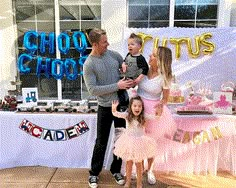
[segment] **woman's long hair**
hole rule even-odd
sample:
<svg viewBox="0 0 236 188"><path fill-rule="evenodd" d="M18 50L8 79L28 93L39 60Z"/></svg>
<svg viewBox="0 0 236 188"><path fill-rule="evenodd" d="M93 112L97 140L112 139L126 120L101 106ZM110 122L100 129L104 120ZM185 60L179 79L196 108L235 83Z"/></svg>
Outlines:
<svg viewBox="0 0 236 188"><path fill-rule="evenodd" d="M130 100L128 108L128 112L127 121L130 123L133 121L136 116L133 114L131 107L135 99L136 100L141 101L142 105L142 110L140 114L137 118L137 120L143 127L145 123L144 114L144 104L140 96L134 96L136 97L132 97Z"/></svg>
<svg viewBox="0 0 236 188"><path fill-rule="evenodd" d="M169 85L169 84L171 81L173 76L172 75L172 53L171 49L170 49L166 47L159 46L157 49L157 52L159 60L160 73L164 76L165 85Z"/></svg>

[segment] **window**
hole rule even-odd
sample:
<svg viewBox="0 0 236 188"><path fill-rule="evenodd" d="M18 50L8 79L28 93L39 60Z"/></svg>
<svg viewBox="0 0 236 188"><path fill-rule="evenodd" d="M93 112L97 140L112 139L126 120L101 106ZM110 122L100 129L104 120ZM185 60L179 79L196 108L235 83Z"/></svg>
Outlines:
<svg viewBox="0 0 236 188"><path fill-rule="evenodd" d="M16 16L15 15L17 27L18 43L18 52L19 56L27 51L26 50L23 43L24 34L28 31L32 30L40 32L54 32L55 30L54 2L53 0L49 0L45 2L39 1L30 1L18 0L14 1ZM36 76L36 72L37 62L34 58L28 65L31 69L31 73L27 74L20 74L20 79L22 82L22 87L38 87L38 90L41 97L47 96L48 97L57 97L57 83L55 79L51 78L46 81L45 82L45 78ZM40 54L38 49L33 56L35 59L38 56L56 58L56 56L54 53L53 55L46 52L46 54ZM37 43L39 41L34 41Z"/></svg>
<svg viewBox="0 0 236 188"><path fill-rule="evenodd" d="M101 28L101 1L95 0L89 4L85 3L88 1L78 1L74 0L70 1L66 0L59 0L59 11L60 15L59 18L60 32L68 32L72 34L76 31L81 31L88 32L89 29L94 27ZM88 94L82 76L79 76L77 80L68 80L65 76L62 80L62 99L70 99L74 100L88 97ZM75 59L79 59L82 55L72 46L68 54L60 54L61 58L64 59L73 57ZM89 46L84 55L88 55L90 52L91 46ZM88 40L87 42L88 46L89 44ZM82 70L78 70L79 73Z"/></svg>
<svg viewBox="0 0 236 188"><path fill-rule="evenodd" d="M27 51L23 43L24 35L27 31L33 30L38 33L45 32L47 36L50 32L58 33L67 33L70 36L76 31L88 32L90 28L96 27L101 28L101 0L95 0L87 2L86 0L58 0L58 5L57 7L53 0L13 0L13 7L15 11L15 20L17 27L17 34L18 56L19 56ZM31 72L27 74L20 73L20 79L22 82L22 87L38 87L39 99L63 99L80 100L89 96L88 95L81 73L76 80L69 80L64 76L60 81L52 77L48 78L42 74L38 77L36 73L37 63L37 57L56 59L64 60L68 57L77 61L81 58L81 54L77 51L71 43L68 53L65 54L59 53L50 54L46 48L46 53L41 54L38 49L33 55L34 59L28 63L29 68L31 68ZM90 54L91 48L87 40L88 47L83 55ZM37 38L34 42L39 46L40 38ZM78 66L78 72L81 72L82 67ZM57 32L57 28L59 28Z"/></svg>
<svg viewBox="0 0 236 188"><path fill-rule="evenodd" d="M144 28L159 27L168 27L169 25L169 18L170 4L169 0L129 0L128 13L129 19L128 23L128 27Z"/></svg>
<svg viewBox="0 0 236 188"><path fill-rule="evenodd" d="M185 0L176 0L175 3L174 25L176 27L216 27L217 25L217 16L218 0L204 0L206 1L200 0L193 0L189 1Z"/></svg>
<svg viewBox="0 0 236 188"><path fill-rule="evenodd" d="M148 1L142 0L143 1L137 0L128 0L128 27L133 27L140 28L145 27L149 28L156 27L168 27L172 25L171 20L173 20L173 25L176 27L217 27L218 0L174 0L172 5L170 0L146 0ZM173 18L169 16L173 14ZM173 10L171 6L175 6L174 7ZM172 14L171 9L173 12Z"/></svg>

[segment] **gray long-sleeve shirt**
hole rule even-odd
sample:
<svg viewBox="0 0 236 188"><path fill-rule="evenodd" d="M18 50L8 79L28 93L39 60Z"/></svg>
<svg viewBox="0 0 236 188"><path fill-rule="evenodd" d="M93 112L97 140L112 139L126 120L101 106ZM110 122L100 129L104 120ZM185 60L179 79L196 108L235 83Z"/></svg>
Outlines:
<svg viewBox="0 0 236 188"><path fill-rule="evenodd" d="M83 67L85 83L89 93L93 96L97 96L99 106L100 105L106 107L110 107L113 100L117 100L118 99L117 92L119 88L117 82L119 81L120 77L119 67L120 67L123 61L123 59L121 55L115 51L107 50L104 54L98 57L97 56L89 55L85 62Z"/></svg>

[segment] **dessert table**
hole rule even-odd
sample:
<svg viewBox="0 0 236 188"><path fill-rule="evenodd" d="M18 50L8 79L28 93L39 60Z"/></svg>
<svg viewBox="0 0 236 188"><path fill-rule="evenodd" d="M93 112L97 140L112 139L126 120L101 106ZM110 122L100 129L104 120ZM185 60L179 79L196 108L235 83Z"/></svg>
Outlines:
<svg viewBox="0 0 236 188"><path fill-rule="evenodd" d="M163 138L158 144L160 146L159 153L156 157L156 163L155 167L158 171L173 172L184 173L205 174L209 173L216 176L218 170L226 170L231 172L231 174L236 175L236 115L222 115L218 114L208 115L181 115L173 114L177 126L177 130L171 140Z"/></svg>
<svg viewBox="0 0 236 188"><path fill-rule="evenodd" d="M49 113L27 113L5 112L0 112L0 168L9 168L19 166L34 166L38 165L52 167L81 168L89 168L94 145L96 137L96 114ZM160 139L158 143L159 151L155 160L155 168L161 171L170 172L205 174L209 173L216 175L218 170L225 170L229 171L236 176L236 116L232 115L181 115L173 114L177 129L172 138L166 138ZM87 132L63 140L55 139L48 139L49 135L42 137L37 137L39 134L39 128L33 134L22 129L22 122L26 120L30 123L52 133L65 131L66 129L69 134L74 135L69 130L82 121L86 123L89 129ZM104 168L109 169L112 159L113 141L114 137L110 136L104 163ZM113 127L111 131L112 136L115 129Z"/></svg>

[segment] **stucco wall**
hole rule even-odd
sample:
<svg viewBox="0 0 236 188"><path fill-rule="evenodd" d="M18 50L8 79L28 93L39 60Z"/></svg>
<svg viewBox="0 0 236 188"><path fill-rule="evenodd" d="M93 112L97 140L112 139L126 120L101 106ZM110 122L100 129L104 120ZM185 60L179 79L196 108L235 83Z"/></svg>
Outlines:
<svg viewBox="0 0 236 188"><path fill-rule="evenodd" d="M14 89L16 88L9 83L15 80L16 72L16 52L15 48L16 30L13 25L13 21L12 0L1 0L0 3L0 98L7 94L8 89ZM124 56L126 53L127 48L124 47L124 42L127 41L122 41L123 37L123 29L126 25L127 19L127 6L126 8L127 0L102 0L102 28L106 29L108 35L108 39L110 44L110 48L119 52ZM224 5L225 10L230 10L226 8L232 7L231 11L222 11L227 18L223 17L218 21L223 25L230 22L230 27L236 27L236 0L220 0Z"/></svg>

